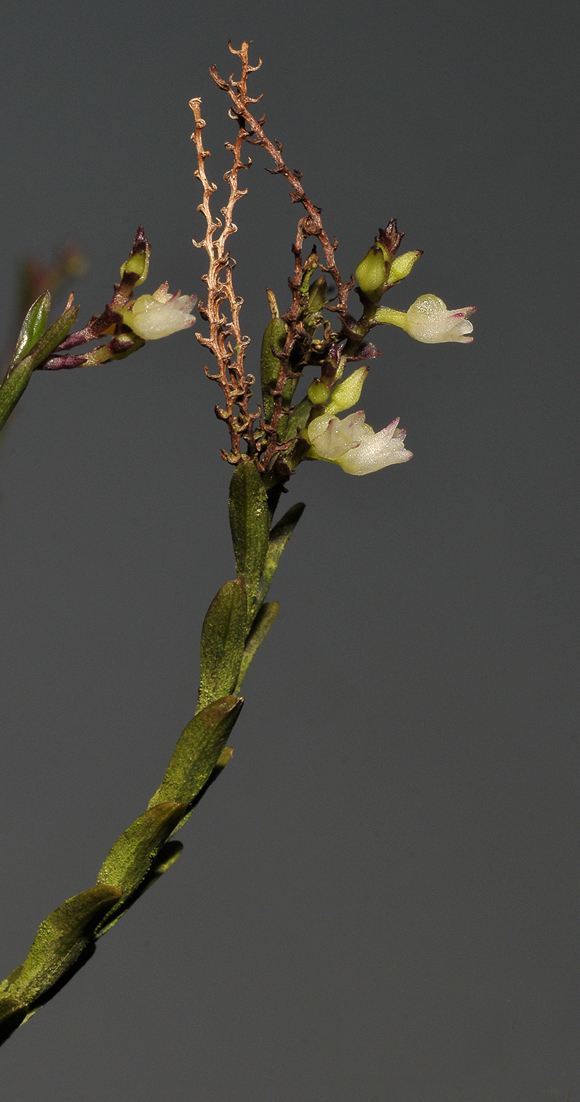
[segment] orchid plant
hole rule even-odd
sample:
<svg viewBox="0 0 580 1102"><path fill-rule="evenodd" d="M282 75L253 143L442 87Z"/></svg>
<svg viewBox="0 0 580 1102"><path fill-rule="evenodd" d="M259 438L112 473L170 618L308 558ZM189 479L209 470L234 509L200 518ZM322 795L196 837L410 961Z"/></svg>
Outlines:
<svg viewBox="0 0 580 1102"><path fill-rule="evenodd" d="M411 459L398 418L376 433L357 407L369 368L365 362L381 354L367 337L378 325L397 325L422 343L471 342L473 307L451 310L434 294L422 294L405 312L380 305L385 292L411 273L421 251L398 252L403 236L393 218L380 232L352 276L344 280L335 261L337 242L326 234L320 211L302 188L300 174L286 166L280 143L271 141L250 108L258 100L247 93L248 77L261 66L249 63L247 42L238 51L229 46L242 65L239 79L223 80L212 66L211 76L228 97L230 114L237 124L236 141L227 144L234 162L224 177L230 193L219 220L209 204L216 187L206 176L201 99L193 98L194 140L206 232L202 241L193 243L207 252L206 295L197 308L208 329L194 331L198 342L215 358L216 370L204 372L220 385L224 399L215 412L229 429L230 445L221 457L233 467L229 498L229 513L237 576L220 587L206 615L201 633L201 679L196 712L179 739L162 781L143 813L114 843L91 887L66 901L42 922L26 959L0 986L0 1036L3 1041L59 990L91 956L98 941L179 856L182 846L173 838L232 756L227 742L244 703L240 692L247 669L275 620L279 605L265 600L282 553L305 507L296 504L274 522L281 495L301 462L319 460L338 464L345 473L361 476ZM140 227L109 303L82 328L74 331L78 310L70 297L63 314L49 325L50 293L46 289L29 307L0 391L0 428L4 425L37 370L73 369L121 359L138 351L145 343L194 326L195 295L170 294L167 281L151 294L134 295L147 277L151 248ZM282 315L273 292L268 292L271 317L261 342L259 403L252 405L255 377L244 368L249 341L240 328L241 299L235 294L228 240L236 231L232 212L245 191L239 187L239 174L250 166L241 156L247 144L261 147L273 161L272 173L281 175L291 184L291 200L303 208L292 249L294 260L289 308ZM315 371L302 396L296 393L305 371ZM359 297L359 311L351 313L350 292ZM80 352L83 345L97 341L96 347Z"/></svg>

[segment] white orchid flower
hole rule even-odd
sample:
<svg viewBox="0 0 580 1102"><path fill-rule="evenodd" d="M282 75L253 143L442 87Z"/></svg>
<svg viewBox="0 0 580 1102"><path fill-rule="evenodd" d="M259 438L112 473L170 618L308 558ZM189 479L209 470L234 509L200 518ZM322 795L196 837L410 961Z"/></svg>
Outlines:
<svg viewBox="0 0 580 1102"><path fill-rule="evenodd" d="M193 325L197 319L190 313L197 299L196 295L182 295L179 291L170 295L167 281L151 295L142 295L124 311L124 320L138 336L145 340L162 338Z"/></svg>
<svg viewBox="0 0 580 1102"><path fill-rule="evenodd" d="M413 454L404 448L405 431L398 429L399 418L377 433L365 421L365 414L362 410L341 419L325 413L311 422L306 431L311 447L311 457L338 463L346 473L357 475L367 474L392 464L406 462Z"/></svg>
<svg viewBox="0 0 580 1102"><path fill-rule="evenodd" d="M473 342L473 337L469 336L473 331L473 325L466 317L477 309L472 306L455 310L448 310L444 302L435 295L426 294L419 297L407 311L407 331L413 338L426 343L436 343L450 341L457 341L463 343Z"/></svg>
<svg viewBox="0 0 580 1102"><path fill-rule="evenodd" d="M415 339L425 343L436 343L454 341L468 344L474 339L470 335L473 330L473 324L466 319L477 307L471 306L454 310L448 310L444 302L435 295L427 294L420 296L406 312L380 306L375 313L375 318L378 323L394 324L402 328Z"/></svg>

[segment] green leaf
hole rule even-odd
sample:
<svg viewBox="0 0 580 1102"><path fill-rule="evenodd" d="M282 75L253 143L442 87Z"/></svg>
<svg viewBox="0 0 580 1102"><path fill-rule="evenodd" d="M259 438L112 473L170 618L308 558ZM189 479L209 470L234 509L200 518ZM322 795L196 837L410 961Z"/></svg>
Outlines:
<svg viewBox="0 0 580 1102"><path fill-rule="evenodd" d="M233 748L225 746L222 751L209 777L197 794L190 808L179 824L179 831L183 827L208 789L216 780L230 760L233 755ZM148 886L149 876L138 891L137 896ZM180 845L173 841L166 843L166 846L174 845ZM164 850L162 850L159 857L163 854Z"/></svg>
<svg viewBox="0 0 580 1102"><path fill-rule="evenodd" d="M50 291L46 291L30 307L23 322L10 365L10 370L27 355L31 348L40 338L44 332L50 309L51 301Z"/></svg>
<svg viewBox="0 0 580 1102"><path fill-rule="evenodd" d="M94 887L69 899L47 917L41 925L26 960L8 979L7 994L22 1003L32 1003L56 983L74 964L80 955L88 946L100 921L119 899L121 893L118 889L107 885Z"/></svg>
<svg viewBox="0 0 580 1102"><path fill-rule="evenodd" d="M268 500L261 478L253 462L246 461L238 464L230 484L229 511L231 531L238 575L245 581L248 599L248 609L251 613L268 547L269 533L269 523Z"/></svg>
<svg viewBox="0 0 580 1102"><path fill-rule="evenodd" d="M186 812L185 805L169 801L158 804L141 815L119 838L114 844L98 874L96 884L105 884L116 888L122 893L120 902L135 891L149 871L159 851Z"/></svg>
<svg viewBox="0 0 580 1102"><path fill-rule="evenodd" d="M249 666L259 647L265 638L275 620L279 610L279 602L263 603L257 615L245 646L235 692L239 692Z"/></svg>
<svg viewBox="0 0 580 1102"><path fill-rule="evenodd" d="M200 687L198 707L203 708L233 691L237 679L247 632L247 604L245 586L242 578L226 583L217 593L206 615L202 629Z"/></svg>
<svg viewBox="0 0 580 1102"><path fill-rule="evenodd" d="M176 746L161 786L149 802L149 809L165 801L172 801L190 806L212 775L243 704L244 700L228 694L222 699L214 702L198 712L183 732Z"/></svg>
<svg viewBox="0 0 580 1102"><path fill-rule="evenodd" d="M27 355L18 362L9 374L14 373L22 369L33 370L41 365L67 336L75 321L80 307L76 306L68 309L57 319L50 326L36 342Z"/></svg>
<svg viewBox="0 0 580 1102"><path fill-rule="evenodd" d="M275 352L283 352L289 327L280 317L273 317L266 327L262 340L260 366L262 397L265 423L271 422L274 409L274 400L270 392L276 385L280 372L281 362ZM288 380L284 388L283 400L286 406L291 399L296 380Z"/></svg>
<svg viewBox="0 0 580 1102"><path fill-rule="evenodd" d="M183 843L172 840L165 843L159 852L154 861L144 883L148 886L163 875L177 860L183 850Z"/></svg>
<svg viewBox="0 0 580 1102"><path fill-rule="evenodd" d="M172 840L164 843L154 858L148 871L136 888L132 893L117 904L107 915L97 930L96 937L99 938L116 924L116 923L153 884L173 865L180 855L183 849L182 843ZM189 816L189 812L183 817L183 821Z"/></svg>
<svg viewBox="0 0 580 1102"><path fill-rule="evenodd" d="M305 503L295 503L284 515L271 531L268 548L258 591L258 602L261 603L265 598L276 570L283 551L294 530L305 508Z"/></svg>
<svg viewBox="0 0 580 1102"><path fill-rule="evenodd" d="M281 427L278 433L280 440L291 440L301 432L307 424L313 407L312 403L308 397L305 397L294 409L288 416L283 426L281 421Z"/></svg>
<svg viewBox="0 0 580 1102"><path fill-rule="evenodd" d="M45 361L66 336L72 327L77 316L79 307L75 307L64 312L39 339L26 356L10 368L0 388L0 428L2 427L17 403L29 382L33 371Z"/></svg>
<svg viewBox="0 0 580 1102"><path fill-rule="evenodd" d="M28 1014L28 1008L17 1000L9 996L0 997L0 1044L2 1044L24 1021Z"/></svg>

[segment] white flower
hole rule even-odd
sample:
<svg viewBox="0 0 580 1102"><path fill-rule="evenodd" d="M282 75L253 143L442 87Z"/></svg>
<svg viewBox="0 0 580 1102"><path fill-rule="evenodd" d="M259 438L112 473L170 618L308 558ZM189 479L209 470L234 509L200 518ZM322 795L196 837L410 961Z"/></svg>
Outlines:
<svg viewBox="0 0 580 1102"><path fill-rule="evenodd" d="M170 296L167 281L151 295L142 295L130 305L125 313L124 319L135 333L144 340L158 339L194 325L196 319L191 312L198 296L181 295L179 291Z"/></svg>
<svg viewBox="0 0 580 1102"><path fill-rule="evenodd" d="M468 343L474 339L468 335L473 332L473 324L467 320L467 316L475 311L476 307L468 307L455 310L447 310L445 303L435 295L426 294L419 297L407 311L405 328L413 338L425 343L435 343L453 341Z"/></svg>
<svg viewBox="0 0 580 1102"><path fill-rule="evenodd" d="M325 460L339 464L346 473L357 475L367 474L392 464L408 461L413 454L404 448L405 431L398 429L399 418L377 433L366 423L364 411L359 411L342 419L324 414L312 421L306 431L311 447L311 457Z"/></svg>

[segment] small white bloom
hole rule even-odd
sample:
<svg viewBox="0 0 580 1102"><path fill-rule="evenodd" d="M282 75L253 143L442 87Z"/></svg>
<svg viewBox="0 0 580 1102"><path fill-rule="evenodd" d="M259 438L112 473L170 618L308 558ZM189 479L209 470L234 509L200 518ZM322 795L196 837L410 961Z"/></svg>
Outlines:
<svg viewBox="0 0 580 1102"><path fill-rule="evenodd" d="M413 338L425 343L435 343L453 341L468 343L474 339L468 335L473 332L473 324L467 320L467 316L475 311L476 307L468 307L455 310L447 310L445 303L435 295L426 294L419 297L406 312L406 330Z"/></svg>
<svg viewBox="0 0 580 1102"><path fill-rule="evenodd" d="M347 474L362 475L384 468L389 465L407 461L413 454L404 448L405 431L398 429L399 419L395 419L391 424L377 433L366 423L364 411L359 411L343 419L324 414L312 421L308 427L307 433L311 446L312 457L338 463Z"/></svg>
<svg viewBox="0 0 580 1102"><path fill-rule="evenodd" d="M179 291L170 296L167 281L151 295L142 295L131 304L125 314L125 320L135 333L144 340L158 339L194 325L196 319L191 312L198 296L181 295Z"/></svg>

